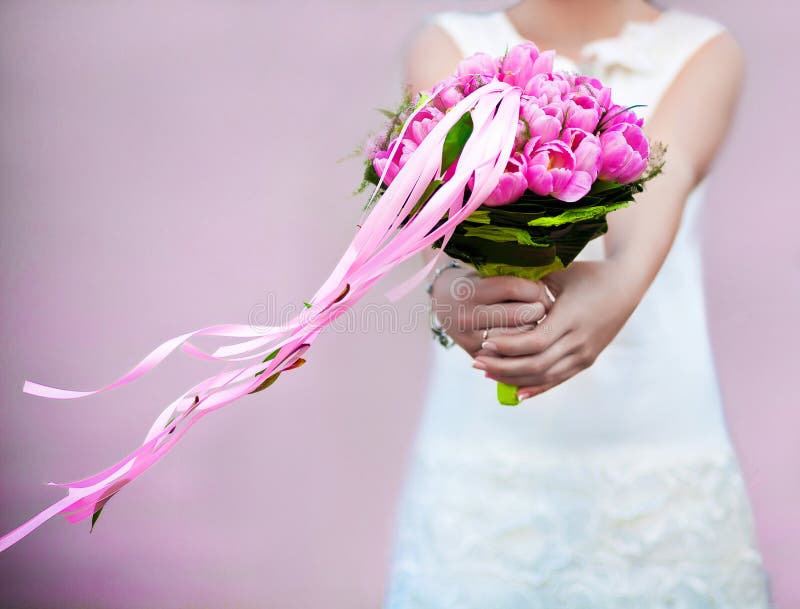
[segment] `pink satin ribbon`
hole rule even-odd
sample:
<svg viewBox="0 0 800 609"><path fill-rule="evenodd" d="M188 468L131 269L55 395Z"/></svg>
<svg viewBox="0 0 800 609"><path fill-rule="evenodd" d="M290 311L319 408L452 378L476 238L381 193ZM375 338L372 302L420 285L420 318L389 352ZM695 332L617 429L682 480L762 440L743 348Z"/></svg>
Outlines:
<svg viewBox="0 0 800 609"><path fill-rule="evenodd" d="M65 390L26 381L23 392L53 399L76 399L121 387L143 376L179 349L194 357L224 362L226 368L193 386L166 407L152 425L140 447L115 464L97 474L69 483L49 483L68 490L64 497L0 539L0 551L5 550L57 514L63 514L69 522L79 522L92 516L107 500L161 459L202 417L254 391L272 375L293 369L323 329L355 304L371 286L393 268L440 240L447 242L458 224L480 206L497 184L512 152L518 121L520 89L495 81L475 91L451 109L420 144L371 210L362 219L359 230L330 275L311 300L311 307L284 325L261 328L239 324L216 325L184 334L163 342L123 376L102 388L88 391ZM441 175L442 148L449 129L467 112L471 112L474 128L458 160L454 173L411 219L409 215L430 183ZM202 336L242 339L208 353L193 345L190 340ZM389 298L399 298L420 282L436 262L436 257L410 279L390 291ZM464 201L467 184L473 175L476 181L468 199ZM264 356L277 351L275 358L263 363ZM252 363L234 368L236 362Z"/></svg>

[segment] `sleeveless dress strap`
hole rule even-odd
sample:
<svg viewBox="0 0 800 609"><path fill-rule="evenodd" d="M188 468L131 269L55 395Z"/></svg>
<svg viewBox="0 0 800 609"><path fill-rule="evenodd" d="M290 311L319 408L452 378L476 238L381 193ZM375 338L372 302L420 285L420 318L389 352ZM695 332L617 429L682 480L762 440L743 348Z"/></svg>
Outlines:
<svg viewBox="0 0 800 609"><path fill-rule="evenodd" d="M678 10L671 10L664 13L662 17L656 24L657 35L653 37L653 43L649 48L652 55L662 69L673 72L670 76L674 77L705 44L725 30L724 26L718 22L706 17Z"/></svg>

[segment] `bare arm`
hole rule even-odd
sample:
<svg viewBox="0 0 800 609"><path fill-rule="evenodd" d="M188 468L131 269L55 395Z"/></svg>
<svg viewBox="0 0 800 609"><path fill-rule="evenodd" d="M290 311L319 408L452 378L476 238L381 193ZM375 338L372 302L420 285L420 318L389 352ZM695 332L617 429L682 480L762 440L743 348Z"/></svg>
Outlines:
<svg viewBox="0 0 800 609"><path fill-rule="evenodd" d="M530 397L560 383L589 366L620 330L639 302L660 268L675 238L687 196L707 172L728 131L740 92L743 76L743 56L734 39L724 32L708 42L690 60L665 94L658 108L646 125L648 136L669 146L664 173L651 183L635 205L610 215L607 239L607 259L599 262L579 262L544 279L558 298L544 324L534 332L516 336L501 336L491 342L497 356L479 357L475 364L493 378L523 387L520 397Z"/></svg>
<svg viewBox="0 0 800 609"><path fill-rule="evenodd" d="M640 196L638 204L608 216L609 232L606 240L608 257L622 264L625 274L636 283L636 290L643 294L657 273L671 246L678 229L687 196L707 173L728 131L740 94L744 69L743 54L730 34L724 33L711 40L690 60L665 94L656 112L644 127L650 139L668 144L665 172L648 185L647 191Z"/></svg>

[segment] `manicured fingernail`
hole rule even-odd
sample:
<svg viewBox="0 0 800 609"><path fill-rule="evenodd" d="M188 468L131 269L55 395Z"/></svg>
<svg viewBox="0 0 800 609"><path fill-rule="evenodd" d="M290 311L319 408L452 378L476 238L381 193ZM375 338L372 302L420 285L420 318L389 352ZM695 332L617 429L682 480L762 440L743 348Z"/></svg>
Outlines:
<svg viewBox="0 0 800 609"><path fill-rule="evenodd" d="M487 365L482 362L478 360L475 360L473 364L473 368L484 371L488 370L487 369Z"/></svg>
<svg viewBox="0 0 800 609"><path fill-rule="evenodd" d="M520 392L516 395L520 401L524 401L532 396L532 394L528 392Z"/></svg>
<svg viewBox="0 0 800 609"><path fill-rule="evenodd" d="M486 341L481 344L482 349L494 352L498 351L497 345L495 343Z"/></svg>

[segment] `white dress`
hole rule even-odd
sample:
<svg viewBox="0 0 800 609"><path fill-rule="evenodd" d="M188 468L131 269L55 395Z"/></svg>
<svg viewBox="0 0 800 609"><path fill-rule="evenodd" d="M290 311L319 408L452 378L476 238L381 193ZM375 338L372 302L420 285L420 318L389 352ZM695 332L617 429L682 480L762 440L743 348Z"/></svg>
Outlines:
<svg viewBox="0 0 800 609"><path fill-rule="evenodd" d="M435 345L428 395L399 514L386 608L391 609L656 609L758 609L769 606L766 579L754 540L751 511L724 420L705 320L698 222L704 191L702 183L689 197L676 240L655 281L624 328L591 367L564 384L513 409L496 404L495 384L471 367L471 358L457 347L447 351ZM592 61L581 65L559 57L555 70L588 72L612 87L616 103L649 105L636 111L647 117L690 56L724 28L713 20L670 9L654 22L629 22L618 37L593 41L583 51ZM522 39L504 13L475 14L443 13L434 18L466 56L481 50L497 56ZM602 239L597 239L580 255L580 260L603 257Z"/></svg>

